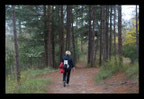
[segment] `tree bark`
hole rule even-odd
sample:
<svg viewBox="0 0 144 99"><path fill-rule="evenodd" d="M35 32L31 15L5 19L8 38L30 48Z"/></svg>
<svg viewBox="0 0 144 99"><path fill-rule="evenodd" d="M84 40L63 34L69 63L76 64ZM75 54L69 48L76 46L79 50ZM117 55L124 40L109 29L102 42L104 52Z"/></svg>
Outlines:
<svg viewBox="0 0 144 99"><path fill-rule="evenodd" d="M106 25L105 30L106 28L105 37L105 42L106 46L105 44L106 48L105 50L106 54L105 52L106 58L107 61L108 57L108 53L109 49L107 48L109 48L108 43L109 45L109 41L108 38L109 40L108 35L108 29L109 21L108 23L109 15L109 6L107 4L106 9L106 14L105 19L106 17L105 21L106 19Z"/></svg>
<svg viewBox="0 0 144 99"><path fill-rule="evenodd" d="M89 26L88 39L88 65L90 62L90 55L91 43L91 5L89 5Z"/></svg>
<svg viewBox="0 0 144 99"><path fill-rule="evenodd" d="M72 5L68 5L67 8L67 39L66 46L66 50L70 50L71 42L71 17L72 9Z"/></svg>
<svg viewBox="0 0 144 99"><path fill-rule="evenodd" d="M43 14L44 18L44 40L45 54L45 65L48 66L48 37L47 39L48 35L47 36L48 32L47 34L47 29L46 16L46 6L44 4L43 9L44 16Z"/></svg>
<svg viewBox="0 0 144 99"><path fill-rule="evenodd" d="M121 18L122 20L121 16L122 18L121 13L121 6L118 6L118 49L119 55L120 65L122 62L122 38L121 25Z"/></svg>
<svg viewBox="0 0 144 99"><path fill-rule="evenodd" d="M105 21L106 18L106 14L105 16L106 13L105 12L106 8L105 10L105 5L103 5L102 8L102 50L103 62L107 61L106 60L106 19Z"/></svg>
<svg viewBox="0 0 144 99"><path fill-rule="evenodd" d="M14 40L15 52L16 64L17 78L17 82L19 86L20 84L20 78L21 80L20 75L21 75L20 72L19 57L18 45L17 38L16 24L15 10L15 7L16 6L12 5L12 14L13 26Z"/></svg>
<svg viewBox="0 0 144 99"><path fill-rule="evenodd" d="M52 30L52 64L54 68L56 68L55 64L56 65L55 61L56 63L55 58L55 31L53 28ZM54 6L52 6L52 25L53 27L52 28L54 27Z"/></svg>
<svg viewBox="0 0 144 99"><path fill-rule="evenodd" d="M91 49L90 54L90 63L92 68L94 65L94 44L95 30L95 8L94 5L92 11L93 9L93 31L90 33L92 33L91 36L91 48L90 51ZM96 53L95 52L95 54L96 54Z"/></svg>
<svg viewBox="0 0 144 99"><path fill-rule="evenodd" d="M51 32L50 28L51 30L50 21L51 20L50 13L50 5L48 5L48 66L51 66L51 57L52 59L51 55L52 57L51 52L52 54L51 49Z"/></svg>
<svg viewBox="0 0 144 99"><path fill-rule="evenodd" d="M84 43L83 38L81 40L81 53L83 53L84 49L83 47ZM81 9L82 9L82 28L83 26L83 21L84 23L83 18L83 9L84 11L83 7L83 5Z"/></svg>
<svg viewBox="0 0 144 99"><path fill-rule="evenodd" d="M99 59L99 66L103 65L102 64L102 5L101 7L101 15L100 28L100 40L99 44L100 42L100 46Z"/></svg>
<svg viewBox="0 0 144 99"><path fill-rule="evenodd" d="M77 60L76 55L75 42L75 37L73 27L73 14L72 17L72 37L73 49L74 56L73 60L74 58L74 63L76 63L76 58Z"/></svg>
<svg viewBox="0 0 144 99"><path fill-rule="evenodd" d="M111 59L112 48L111 50L112 46L112 5L110 8L110 37L109 50L109 59Z"/></svg>
<svg viewBox="0 0 144 99"><path fill-rule="evenodd" d="M61 31L59 36L60 40L59 38L60 42L60 62L62 58L63 55L64 57L64 20L63 9L63 5L61 5Z"/></svg>
<svg viewBox="0 0 144 99"><path fill-rule="evenodd" d="M114 21L113 19L114 23L114 56L116 56L116 27L115 29L116 21L116 6L114 6Z"/></svg>

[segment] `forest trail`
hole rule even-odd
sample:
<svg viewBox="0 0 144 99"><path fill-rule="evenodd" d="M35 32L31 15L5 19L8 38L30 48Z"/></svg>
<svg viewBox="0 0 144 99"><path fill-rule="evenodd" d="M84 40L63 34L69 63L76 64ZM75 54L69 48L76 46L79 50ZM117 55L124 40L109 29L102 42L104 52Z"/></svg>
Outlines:
<svg viewBox="0 0 144 99"><path fill-rule="evenodd" d="M97 68L82 68L81 64L82 65L84 65L83 63L79 63L79 65L81 66L77 67L75 71L71 71L70 84L69 86L63 87L62 76L63 76L59 71L57 72L53 72L42 76L44 77L48 77L52 79L52 81L47 91L47 93L80 93L138 93L138 82L130 81L124 79L125 75L123 73L119 73L103 83L99 84L96 84L94 81L94 76L98 73L99 69Z"/></svg>

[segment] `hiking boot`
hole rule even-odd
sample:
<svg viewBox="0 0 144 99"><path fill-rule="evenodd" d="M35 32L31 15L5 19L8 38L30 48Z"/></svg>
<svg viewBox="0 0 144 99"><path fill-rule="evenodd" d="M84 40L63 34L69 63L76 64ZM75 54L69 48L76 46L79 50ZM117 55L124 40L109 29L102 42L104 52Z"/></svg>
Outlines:
<svg viewBox="0 0 144 99"><path fill-rule="evenodd" d="M65 81L63 81L63 85L65 88L66 84Z"/></svg>

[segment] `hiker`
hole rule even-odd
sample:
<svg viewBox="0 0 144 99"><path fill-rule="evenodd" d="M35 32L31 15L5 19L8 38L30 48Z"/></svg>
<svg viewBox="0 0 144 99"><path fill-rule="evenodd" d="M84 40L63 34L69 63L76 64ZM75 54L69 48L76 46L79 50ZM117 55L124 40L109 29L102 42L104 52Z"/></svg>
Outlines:
<svg viewBox="0 0 144 99"><path fill-rule="evenodd" d="M69 51L67 51L65 52L66 56L63 56L61 62L62 63L63 63L64 70L63 77L63 82L64 88L66 85L69 86L69 82L70 78L71 69L75 70L75 67L71 57L70 58L71 52Z"/></svg>

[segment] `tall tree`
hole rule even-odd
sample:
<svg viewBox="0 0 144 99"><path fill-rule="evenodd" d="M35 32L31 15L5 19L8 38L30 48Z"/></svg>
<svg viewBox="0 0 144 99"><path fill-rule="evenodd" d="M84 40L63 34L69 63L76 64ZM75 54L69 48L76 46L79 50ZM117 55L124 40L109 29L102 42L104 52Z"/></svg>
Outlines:
<svg viewBox="0 0 144 99"><path fill-rule="evenodd" d="M116 21L116 6L114 6L114 17L113 22L114 20L114 26L113 24L114 28L114 53L113 53L115 57L116 55L116 27L115 29Z"/></svg>
<svg viewBox="0 0 144 99"><path fill-rule="evenodd" d="M109 39L110 37L109 44L109 59L111 59L112 47L112 6L110 6L110 35Z"/></svg>
<svg viewBox="0 0 144 99"><path fill-rule="evenodd" d="M105 48L105 55L107 61L108 58L108 53L109 49L107 48L109 48L108 44L109 44L108 36L108 32L109 28L108 29L109 21L108 23L109 15L109 7L110 6L106 5L106 14L105 12L106 16L105 15L106 20L105 18L106 22L105 29L106 29L105 32L106 30L105 35L105 46L106 50Z"/></svg>
<svg viewBox="0 0 144 99"><path fill-rule="evenodd" d="M55 69L56 67L55 54L55 32L56 32L54 28L55 24L54 26L54 18L55 20L54 12L55 14L54 10L54 6L52 6L52 32L51 30L52 34L52 64ZM59 11L59 8L58 9Z"/></svg>
<svg viewBox="0 0 144 99"><path fill-rule="evenodd" d="M106 17L106 9L105 5L102 5L102 53L104 63L106 60L106 19L105 21Z"/></svg>
<svg viewBox="0 0 144 99"><path fill-rule="evenodd" d="M90 36L91 40L91 46L90 51L91 49L90 54L90 63L92 67L94 64L94 44L95 30L95 10L96 12L95 7L94 5L92 9L93 19L93 31L91 33L91 38ZM95 52L95 54L96 54L96 53Z"/></svg>
<svg viewBox="0 0 144 99"><path fill-rule="evenodd" d="M90 55L91 43L91 5L89 5L89 11L88 9L89 13L89 26L88 39L88 65L90 62Z"/></svg>
<svg viewBox="0 0 144 99"><path fill-rule="evenodd" d="M44 16L43 14L44 18L43 22L44 24L44 40L45 54L45 65L48 66L48 38L47 27L47 23L46 19L47 21L46 10L46 5L44 5L43 8L43 12Z"/></svg>
<svg viewBox="0 0 144 99"><path fill-rule="evenodd" d="M122 19L121 12L121 5L119 5L118 8L118 48L119 56L120 64L121 64L123 60L122 59L122 35L121 28L122 30L121 26L121 22L122 24L121 19Z"/></svg>
<svg viewBox="0 0 144 99"><path fill-rule="evenodd" d="M16 24L15 10L15 6L13 4L12 7L12 14L13 26L14 40L15 51L16 65L17 77L17 81L20 86L20 78L21 80L20 75L20 70L19 57L18 44L17 45L18 41L17 43L17 37Z"/></svg>
<svg viewBox="0 0 144 99"><path fill-rule="evenodd" d="M84 46L83 36L81 39L81 52L83 53L84 48L82 47L84 47L83 44ZM82 28L83 26L83 22L84 22L83 18L84 14L83 16L84 11L84 7L82 5L81 11L82 9Z"/></svg>
<svg viewBox="0 0 144 99"><path fill-rule="evenodd" d="M67 38L66 42L67 40L66 45L66 50L70 50L71 42L71 17L72 9L72 5L67 5Z"/></svg>
<svg viewBox="0 0 144 99"><path fill-rule="evenodd" d="M76 53L75 42L75 38L73 25L73 14L71 15L72 17L72 38L73 50L74 58L73 56L74 62L75 64L76 62Z"/></svg>
<svg viewBox="0 0 144 99"><path fill-rule="evenodd" d="M51 6L49 4L48 6L48 65L51 66L51 60L52 56L51 53L52 55L51 50L51 28L50 24L51 20L50 12L51 8L50 10Z"/></svg>
<svg viewBox="0 0 144 99"><path fill-rule="evenodd" d="M60 44L60 62L61 60L61 59L64 54L64 20L63 9L63 5L61 5L61 31L59 36Z"/></svg>
<svg viewBox="0 0 144 99"><path fill-rule="evenodd" d="M100 20L101 18L100 23L100 39L99 37L100 43L99 41L100 47L100 48L99 52L100 50L99 55L99 66L103 65L102 64L102 5L101 7L101 12L100 10L101 14L100 12L101 17Z"/></svg>

